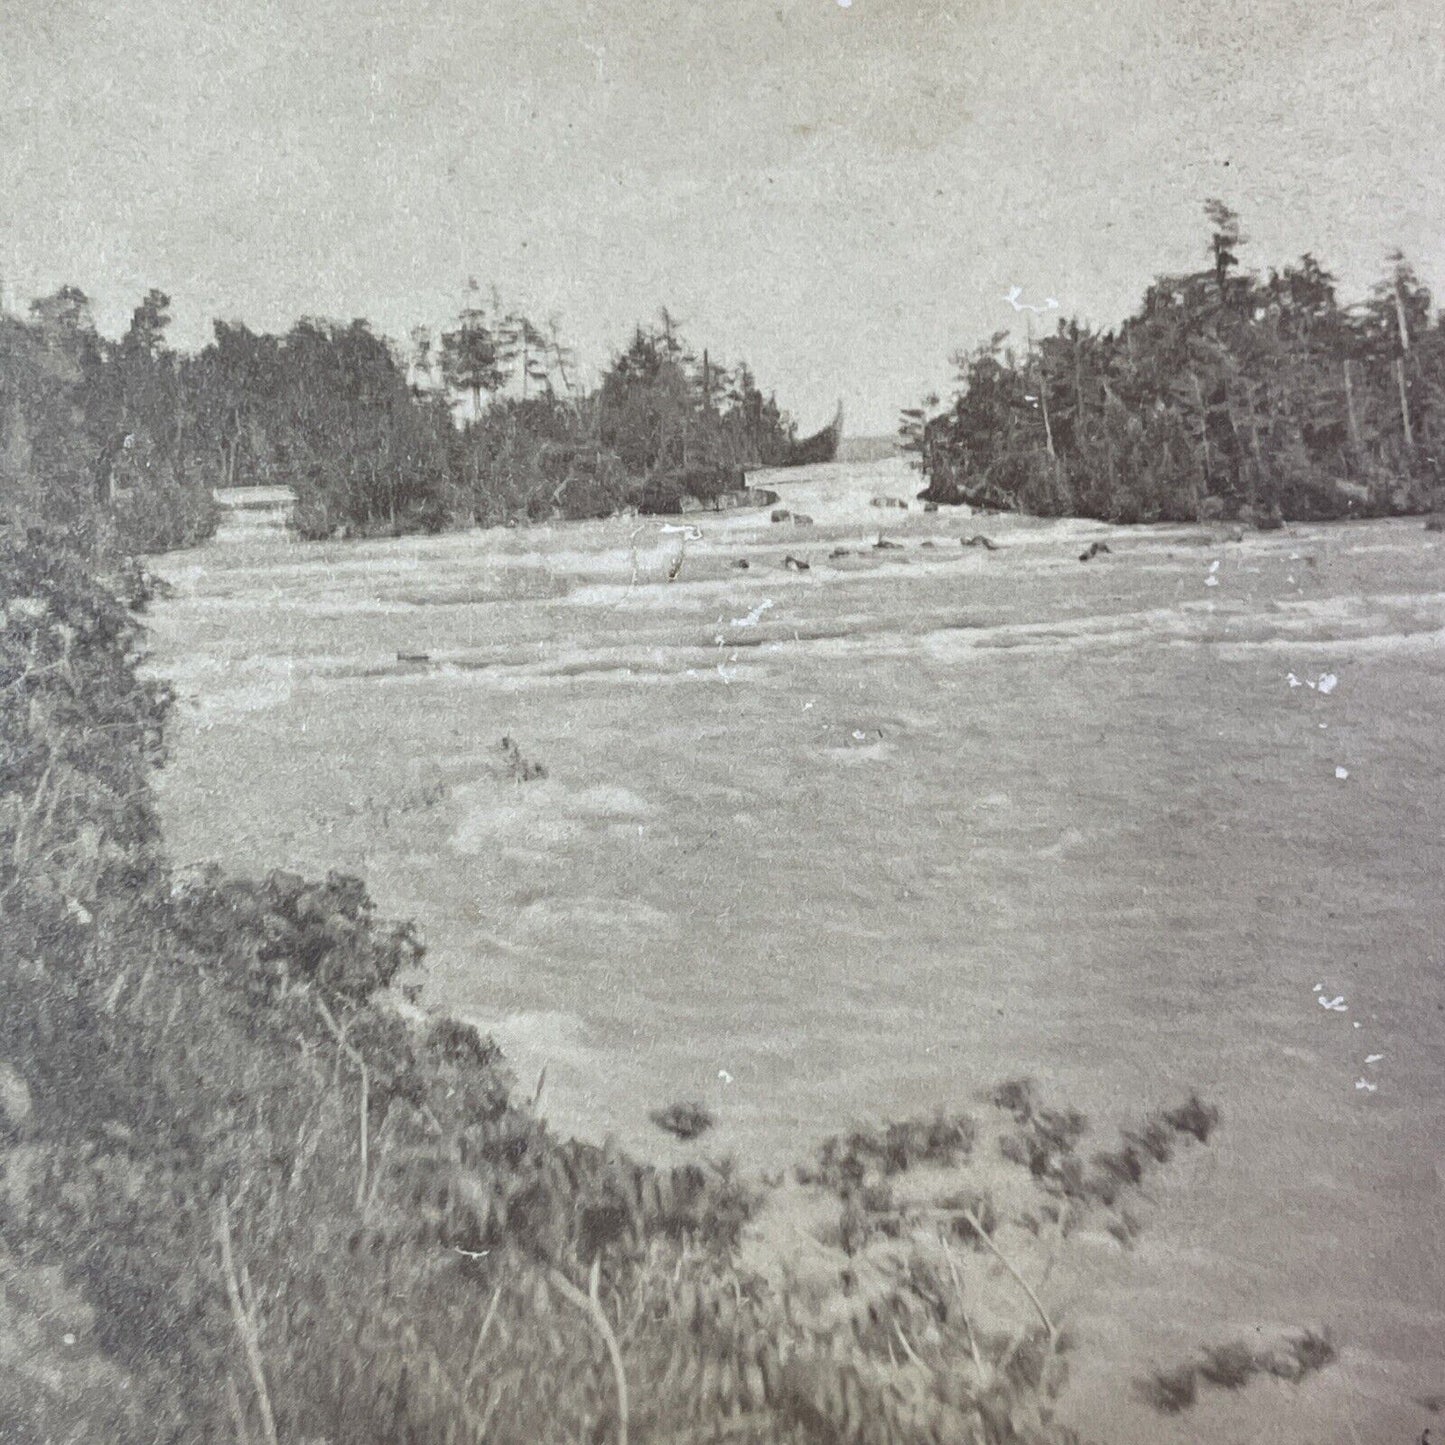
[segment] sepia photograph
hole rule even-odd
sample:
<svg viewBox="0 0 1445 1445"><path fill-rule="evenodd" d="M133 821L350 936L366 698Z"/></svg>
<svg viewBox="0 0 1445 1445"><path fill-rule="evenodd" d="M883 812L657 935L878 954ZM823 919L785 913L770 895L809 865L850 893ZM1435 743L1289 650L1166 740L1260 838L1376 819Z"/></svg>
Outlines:
<svg viewBox="0 0 1445 1445"><path fill-rule="evenodd" d="M0 1445L1445 1445L1445 6L1423 0L0 0Z"/></svg>

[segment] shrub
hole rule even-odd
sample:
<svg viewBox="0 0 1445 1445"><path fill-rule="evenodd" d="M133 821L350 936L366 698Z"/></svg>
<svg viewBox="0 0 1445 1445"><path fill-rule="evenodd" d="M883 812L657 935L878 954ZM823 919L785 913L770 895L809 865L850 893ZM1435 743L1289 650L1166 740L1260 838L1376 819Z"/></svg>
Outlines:
<svg viewBox="0 0 1445 1445"><path fill-rule="evenodd" d="M276 870L259 882L226 878L213 866L198 879L181 884L174 899L176 938L210 966L223 968L240 982L257 1008L274 1003L296 986L310 986L333 1008L356 1008L390 985L401 972L418 967L425 951L412 924L379 925L363 882L353 876L332 872L320 886L292 873Z"/></svg>
<svg viewBox="0 0 1445 1445"><path fill-rule="evenodd" d="M153 554L195 545L214 535L219 518L219 508L209 487L177 480L166 463L152 456L137 456L137 451L152 449L139 444L123 451L115 470L113 499L110 510L116 545L124 554Z"/></svg>

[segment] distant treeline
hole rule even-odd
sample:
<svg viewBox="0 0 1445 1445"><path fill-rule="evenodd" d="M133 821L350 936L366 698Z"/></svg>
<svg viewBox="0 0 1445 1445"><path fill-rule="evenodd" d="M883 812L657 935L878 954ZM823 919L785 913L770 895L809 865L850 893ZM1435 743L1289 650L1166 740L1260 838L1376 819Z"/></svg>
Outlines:
<svg viewBox="0 0 1445 1445"><path fill-rule="evenodd" d="M739 483L739 469L783 460L793 439L794 427L743 364L729 370L689 350L666 311L656 326L639 328L593 390L577 386L573 358L556 331L475 297L438 338L419 328L406 355L362 321L301 320L282 336L217 321L212 342L195 355L178 354L166 344L170 299L150 291L118 343L98 335L85 294L67 287L31 305L29 317L0 316L0 506L55 521L87 514L121 530L127 551L158 550L204 536L213 524L212 488L263 483L287 484L298 492L297 525L306 536L423 530L524 518L601 516L645 501L666 509L684 492L706 497Z"/></svg>
<svg viewBox="0 0 1445 1445"><path fill-rule="evenodd" d="M1341 305L1334 280L1311 254L1263 278L1239 268L1240 219L1219 201L1210 201L1210 265L1204 271L1157 278L1137 312L1114 330L1098 331L1070 320L1021 352L1005 347L1006 332L956 359L957 391L942 413L937 398L902 415L904 445L918 455L931 501L1136 523L1224 516L1270 521L1407 513L1428 509L1439 497L1445 436L1445 328L1426 289L1400 254L1389 257L1389 271L1360 306Z"/></svg>

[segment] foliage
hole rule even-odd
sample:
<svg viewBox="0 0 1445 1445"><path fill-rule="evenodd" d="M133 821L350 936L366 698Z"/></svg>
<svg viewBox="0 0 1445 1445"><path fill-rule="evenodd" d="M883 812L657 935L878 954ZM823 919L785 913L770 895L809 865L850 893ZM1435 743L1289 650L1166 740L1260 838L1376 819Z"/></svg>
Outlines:
<svg viewBox="0 0 1445 1445"><path fill-rule="evenodd" d="M954 1164L971 1153L976 1133L974 1122L969 1115L939 1116L929 1119L895 1121L875 1130L855 1130L845 1136L829 1136L819 1147L815 1164L798 1168L799 1182L820 1184L838 1190L859 1186L873 1169L885 1177L900 1173L918 1164Z"/></svg>
<svg viewBox="0 0 1445 1445"><path fill-rule="evenodd" d="M80 542L111 555L151 552L196 543L213 532L217 515L209 489L187 471L187 408L179 359L165 345L169 299L159 291L149 292L120 342L109 342L96 332L86 296L72 286L32 303L30 322L0 314L0 517L11 525L40 524L69 528Z"/></svg>
<svg viewBox="0 0 1445 1445"><path fill-rule="evenodd" d="M671 316L664 309L658 327L637 327L628 348L616 357L604 377L598 397L601 442L615 452L633 475L650 477L700 470L776 464L786 455L795 431L772 398L764 398L746 364L730 372L715 365L705 351L701 360L686 347Z"/></svg>
<svg viewBox="0 0 1445 1445"><path fill-rule="evenodd" d="M685 495L705 500L742 483L741 468L773 463L785 455L794 431L772 398L764 398L746 365L730 371L688 351L666 311L658 328L637 327L629 347L612 360L595 392L579 392L571 379L568 356L554 329L549 337L523 315L484 315L474 308L463 313L458 330L445 335L439 380L432 365L421 371L433 398L460 390L469 396L469 413L451 449L453 518L489 524L510 520L605 515L631 507L662 511L678 510ZM462 338L484 332L491 349L485 384L471 385L455 357Z"/></svg>
<svg viewBox="0 0 1445 1445"><path fill-rule="evenodd" d="M1238 515L1262 522L1427 510L1445 482L1445 330L1428 293L1401 255L1391 256L1388 273L1363 305L1347 308L1337 299L1334 280L1311 254L1262 278L1239 268L1240 219L1218 200L1205 206L1211 225L1208 270L1156 279L1134 314L1114 330L1094 330L1070 320L1020 353L1008 347L1005 332L957 359L958 390L942 411L936 398L903 413L899 435L928 480L923 496L937 502L1137 523Z"/></svg>
<svg viewBox="0 0 1445 1445"><path fill-rule="evenodd" d="M731 371L686 350L666 312L658 329L639 328L593 392L578 388L574 359L556 327L482 301L474 285L462 312L437 342L419 327L405 356L361 320L344 323L304 317L282 335L252 332L245 324L216 321L211 342L195 355L178 355L167 346L170 298L158 291L147 292L118 343L98 335L84 294L70 286L32 304L30 321L0 315L0 511L13 522L41 521L72 527L119 554L155 552L203 541L217 524L213 489L260 484L289 485L297 494L293 525L306 538L433 531L452 526L605 515L653 501L674 511L685 494L706 499L741 483L740 468L778 461L790 446L794 429L743 364Z"/></svg>
<svg viewBox="0 0 1445 1445"><path fill-rule="evenodd" d="M50 939L74 945L77 927L114 893L151 888L159 878L158 829L147 785L147 767L160 759L166 691L138 677L140 634L133 616L111 592L93 579L82 557L52 533L33 527L21 536L0 534L0 627L0 755L5 763L0 801L0 888L12 930L8 943L23 954Z"/></svg>
<svg viewBox="0 0 1445 1445"><path fill-rule="evenodd" d="M198 417L192 432L195 468L217 485L277 482L291 485L299 497L294 522L304 537L328 537L343 527L355 534L438 529L448 521L451 493L449 461L450 423L444 407L414 394L396 352L361 320L346 325L305 318L282 337L255 335L245 328L217 322L213 342L188 363L186 384Z"/></svg>
<svg viewBox="0 0 1445 1445"><path fill-rule="evenodd" d="M365 885L357 878L333 872L319 885L278 869L259 882L225 878L214 864L196 881L179 885L173 896L175 936L212 967L225 971L232 986L242 983L247 996L258 1009L274 1004L294 988L310 986L331 1009L354 1008L393 983L400 973L419 967L424 950L412 925L378 925Z"/></svg>
<svg viewBox="0 0 1445 1445"><path fill-rule="evenodd" d="M479 307L469 306L462 313L455 328L443 335L441 359L442 370L448 386L471 396L474 416L480 414L482 394L491 395L501 388L506 379L499 339L487 323L485 314Z"/></svg>

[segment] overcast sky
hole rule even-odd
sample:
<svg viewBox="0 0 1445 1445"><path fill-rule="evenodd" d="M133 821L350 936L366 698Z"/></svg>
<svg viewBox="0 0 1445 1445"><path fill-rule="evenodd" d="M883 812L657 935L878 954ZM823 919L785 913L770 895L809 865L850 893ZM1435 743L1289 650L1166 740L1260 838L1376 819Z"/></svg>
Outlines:
<svg viewBox="0 0 1445 1445"><path fill-rule="evenodd" d="M949 354L1023 318L1003 299L1010 287L1100 322L1117 320L1155 273L1203 262L1202 199L1217 194L1242 211L1254 264L1279 263L1312 248L1356 294L1398 244L1445 294L1445 5L1438 0L851 0L221 0L0 0L0 270L12 303L72 281L93 296L103 329L116 330L149 285L173 295L178 343L200 344L214 315L279 330L299 315L366 316L393 337L454 312L470 275L543 318L551 312L594 364L665 303L717 357L745 357L809 430L843 397L852 433L891 431L898 408L947 379Z"/></svg>

